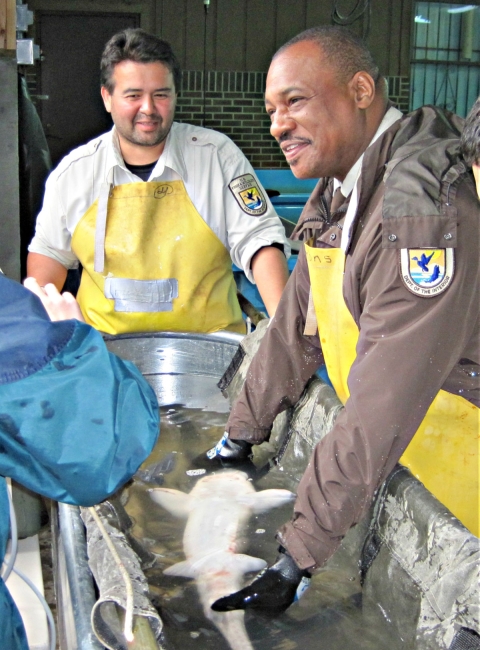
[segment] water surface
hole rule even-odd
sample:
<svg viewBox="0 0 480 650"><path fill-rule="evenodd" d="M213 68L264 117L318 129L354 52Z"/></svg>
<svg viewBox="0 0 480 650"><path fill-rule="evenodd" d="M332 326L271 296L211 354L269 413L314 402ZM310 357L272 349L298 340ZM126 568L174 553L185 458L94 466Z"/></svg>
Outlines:
<svg viewBox="0 0 480 650"><path fill-rule="evenodd" d="M351 563L339 557L314 576L311 587L300 601L278 618L268 619L251 612L246 613L246 627L254 647L259 650L387 650L404 650L402 640L394 637L388 623L388 617L381 612L373 624L362 617L361 590L356 569ZM182 540L185 521L175 518L151 500L146 490L157 486L136 481L126 489L124 496L128 499L126 509L134 521L133 534L158 557L155 565L145 571L149 584L152 602L159 611L165 627L165 636L175 650L229 650L226 641L214 626L204 617L194 582L183 578L165 576L162 570L184 559ZM169 406L161 408L161 434L156 447L141 469L146 470L159 463L159 472L154 480L165 487L190 492L199 477L188 475L193 459L216 442L221 437L228 414L180 406ZM277 544L274 538L275 530L292 516L292 504L252 517L245 533L245 553L272 562L277 554ZM257 490L280 486L277 477L273 483L268 474L255 485ZM254 577L246 575L246 581Z"/></svg>

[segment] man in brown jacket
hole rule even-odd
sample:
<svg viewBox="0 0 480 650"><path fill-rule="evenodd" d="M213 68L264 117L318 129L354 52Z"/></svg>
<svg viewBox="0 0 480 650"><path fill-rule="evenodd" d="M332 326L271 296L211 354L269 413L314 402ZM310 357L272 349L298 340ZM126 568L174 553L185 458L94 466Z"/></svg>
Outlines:
<svg viewBox="0 0 480 650"><path fill-rule="evenodd" d="M275 415L296 403L309 379L325 361L331 381L344 406L329 434L317 445L299 486L292 520L277 533L281 551L276 563L257 577L250 586L213 604L220 611L248 607L281 612L293 602L306 577L325 563L338 547L345 533L366 515L377 490L400 459L471 531L478 535L478 436L480 379L479 314L480 261L478 253L480 208L471 171L460 156L459 140L464 120L434 107L425 107L405 116L388 104L385 83L365 46L346 30L330 27L309 29L287 43L274 55L267 78L266 107L271 117L271 129L295 175L300 178L321 177L294 232L305 244L277 311L250 366L244 387L233 407L223 439L207 454L211 461L237 461L249 456L252 445L268 440Z"/></svg>

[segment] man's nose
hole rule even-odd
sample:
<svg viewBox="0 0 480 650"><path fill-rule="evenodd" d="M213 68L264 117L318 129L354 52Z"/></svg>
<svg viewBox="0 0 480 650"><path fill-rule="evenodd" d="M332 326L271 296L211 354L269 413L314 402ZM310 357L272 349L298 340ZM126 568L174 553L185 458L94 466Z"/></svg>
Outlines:
<svg viewBox="0 0 480 650"><path fill-rule="evenodd" d="M147 114L151 114L155 113L155 107L153 99L153 97L149 95L145 95L142 100L141 111L143 113Z"/></svg>
<svg viewBox="0 0 480 650"><path fill-rule="evenodd" d="M295 123L289 114L288 110L277 110L273 114L271 118L270 132L273 137L278 140L281 136L288 132L293 131L295 127Z"/></svg>

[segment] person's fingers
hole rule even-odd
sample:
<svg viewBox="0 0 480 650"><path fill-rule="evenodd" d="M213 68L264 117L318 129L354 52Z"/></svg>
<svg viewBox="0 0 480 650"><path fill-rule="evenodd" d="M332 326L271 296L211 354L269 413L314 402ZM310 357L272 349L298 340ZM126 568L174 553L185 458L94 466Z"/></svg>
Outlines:
<svg viewBox="0 0 480 650"><path fill-rule="evenodd" d="M74 318L80 321L85 322L80 306L77 301L75 297L69 292L64 292L61 296L65 318Z"/></svg>
<svg viewBox="0 0 480 650"><path fill-rule="evenodd" d="M71 304L76 303L76 298L69 292L64 292L62 295L66 302L71 303Z"/></svg>
<svg viewBox="0 0 480 650"><path fill-rule="evenodd" d="M23 284L25 288L26 288L39 297L40 297L45 294L43 290L40 286L37 281L34 277L28 277L24 280Z"/></svg>
<svg viewBox="0 0 480 650"><path fill-rule="evenodd" d="M43 305L52 321L64 320L73 318L78 320L84 322L83 315L75 297L71 293L67 292L61 294L53 283L47 283L43 288L39 285L36 279L32 277L28 277L23 282L24 286L38 297L42 301Z"/></svg>
<svg viewBox="0 0 480 650"><path fill-rule="evenodd" d="M47 283L44 287L45 292L48 297L54 300L57 300L61 298L61 295L54 284L52 283Z"/></svg>

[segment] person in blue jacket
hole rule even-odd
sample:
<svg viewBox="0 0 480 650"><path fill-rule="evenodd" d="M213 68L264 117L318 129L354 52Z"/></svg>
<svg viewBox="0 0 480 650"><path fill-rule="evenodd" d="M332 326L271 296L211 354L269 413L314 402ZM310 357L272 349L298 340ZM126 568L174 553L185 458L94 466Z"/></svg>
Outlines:
<svg viewBox="0 0 480 650"><path fill-rule="evenodd" d="M0 274L0 563L3 563L9 532L9 507L5 477L10 477L31 490L54 500L85 506L96 504L112 494L133 475L152 449L158 436L159 424L158 404L153 390L135 366L109 353L99 332L83 322L73 296L66 294L60 295L52 284L42 288L31 278L25 281L26 288ZM0 648L11 650L28 650L26 635L20 615L3 581L0 578Z"/></svg>

